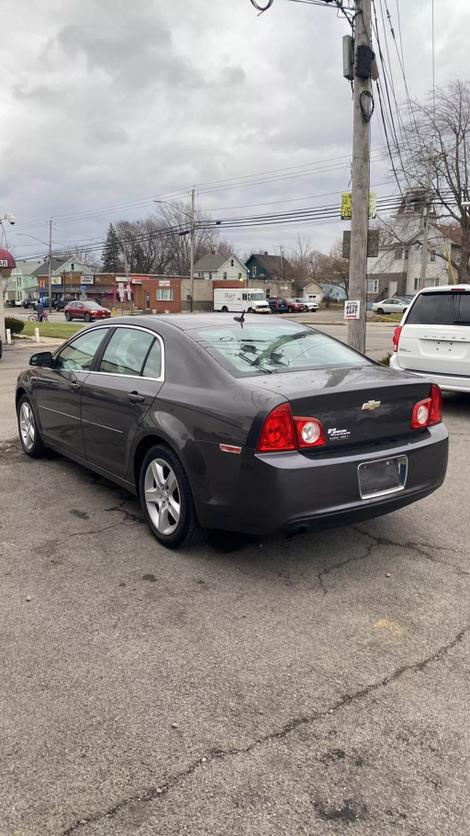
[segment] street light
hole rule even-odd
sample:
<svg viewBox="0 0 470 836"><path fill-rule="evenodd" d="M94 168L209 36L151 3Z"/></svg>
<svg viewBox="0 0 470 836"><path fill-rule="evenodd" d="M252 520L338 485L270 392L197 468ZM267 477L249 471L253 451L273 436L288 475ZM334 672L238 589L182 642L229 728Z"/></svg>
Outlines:
<svg viewBox="0 0 470 836"><path fill-rule="evenodd" d="M17 233L18 236L28 237L41 243L48 247L48 290L49 308L52 313L52 218L49 221L49 240L48 244L35 236L31 235L27 233Z"/></svg>
<svg viewBox="0 0 470 836"><path fill-rule="evenodd" d="M191 214L172 203L164 200L154 200L155 203L161 204L165 204L178 211L190 219L190 228L189 232L190 236L190 282L191 304L191 314L194 309L194 254L195 210L195 189L193 186L191 194ZM180 233L182 236L188 233Z"/></svg>

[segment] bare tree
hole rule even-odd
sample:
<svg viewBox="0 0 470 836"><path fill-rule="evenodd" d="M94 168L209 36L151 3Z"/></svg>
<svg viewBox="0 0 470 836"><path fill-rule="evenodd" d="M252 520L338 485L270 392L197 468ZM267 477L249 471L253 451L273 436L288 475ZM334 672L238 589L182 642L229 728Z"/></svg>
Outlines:
<svg viewBox="0 0 470 836"><path fill-rule="evenodd" d="M179 202L173 205L161 204L157 214L140 221L121 221L116 224L116 231L123 255L123 259L131 272L144 273L170 274L184 276L190 273L190 240L191 222L190 207ZM227 257L233 252L229 243L220 239L214 226L214 222L201 212L196 212L194 220L194 237L195 241L194 256L195 263L204 255L211 252L219 252Z"/></svg>
<svg viewBox="0 0 470 836"><path fill-rule="evenodd" d="M342 257L342 242L338 241L333 247L328 255L321 254L317 261L315 275L315 281L335 285L343 289L348 297L349 295L349 261Z"/></svg>
<svg viewBox="0 0 470 836"><path fill-rule="evenodd" d="M296 246L289 252L289 262L292 268L293 277L298 288L301 290L310 282L316 279L316 275L319 261L322 257L321 253L314 249L308 239L304 239L299 235Z"/></svg>
<svg viewBox="0 0 470 836"><path fill-rule="evenodd" d="M448 219L459 229L460 245L454 262L460 282L470 281L470 203L469 180L470 144L470 82L456 81L447 87L439 90L426 103L412 102L410 108L410 119L403 132L403 140L397 158L397 166L404 180L416 189L416 198L429 204L432 200L437 213L443 220Z"/></svg>

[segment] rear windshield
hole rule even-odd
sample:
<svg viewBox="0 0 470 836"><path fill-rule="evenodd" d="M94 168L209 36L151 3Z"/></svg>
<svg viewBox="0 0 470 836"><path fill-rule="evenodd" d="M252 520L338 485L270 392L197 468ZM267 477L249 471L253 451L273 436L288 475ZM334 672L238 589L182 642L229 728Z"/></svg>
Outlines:
<svg viewBox="0 0 470 836"><path fill-rule="evenodd" d="M365 365L370 362L364 357L343 344L318 331L303 328L287 323L277 325L245 324L243 328L239 325L210 327L191 332L193 337L229 372L236 377L248 376L313 369Z"/></svg>
<svg viewBox="0 0 470 836"><path fill-rule="evenodd" d="M470 292L449 291L449 292L424 293L417 297L408 314L405 324L448 325L470 325Z"/></svg>

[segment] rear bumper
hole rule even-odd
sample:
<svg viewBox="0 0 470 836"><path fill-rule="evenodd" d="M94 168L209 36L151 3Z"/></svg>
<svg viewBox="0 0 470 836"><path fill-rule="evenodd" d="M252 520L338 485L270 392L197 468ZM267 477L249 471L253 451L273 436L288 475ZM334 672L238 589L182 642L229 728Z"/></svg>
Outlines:
<svg viewBox="0 0 470 836"><path fill-rule="evenodd" d="M257 454L247 451L239 458L221 454L226 459L238 458L239 467L225 483L224 496L214 497L202 506L196 501L201 524L205 527L262 535L342 524L369 518L395 510L424 497L438 488L445 478L448 453L448 436L446 428L441 423L423 433L419 440L360 453L346 452L342 455L319 456L310 458L300 453ZM408 473L405 489L395 493L362 500L359 493L358 464L403 454L408 456Z"/></svg>
<svg viewBox="0 0 470 836"><path fill-rule="evenodd" d="M390 368L399 371L404 371L427 380L440 386L442 390L448 391L463 392L470 393L470 376L460 375L453 375L441 374L430 371L424 371L409 369L399 364L399 359L395 353L390 359Z"/></svg>

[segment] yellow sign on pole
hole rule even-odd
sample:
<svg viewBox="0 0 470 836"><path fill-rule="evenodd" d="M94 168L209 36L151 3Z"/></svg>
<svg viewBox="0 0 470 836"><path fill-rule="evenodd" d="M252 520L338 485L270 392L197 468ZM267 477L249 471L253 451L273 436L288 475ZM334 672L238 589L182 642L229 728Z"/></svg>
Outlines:
<svg viewBox="0 0 470 836"><path fill-rule="evenodd" d="M352 192L345 192L341 194L341 220L352 220ZM369 193L369 219L372 219L376 217L377 201L377 193Z"/></svg>
<svg viewBox="0 0 470 836"><path fill-rule="evenodd" d="M341 194L341 220L350 220L352 217L352 192L346 192Z"/></svg>

